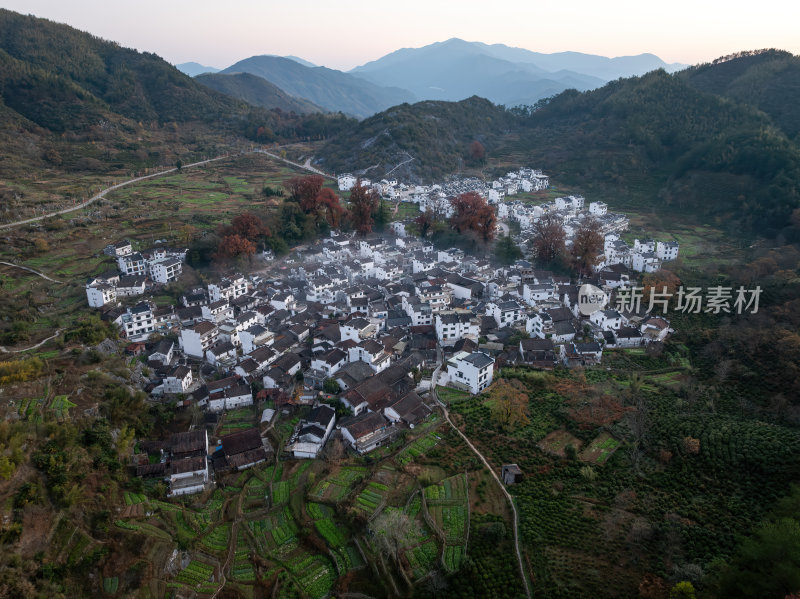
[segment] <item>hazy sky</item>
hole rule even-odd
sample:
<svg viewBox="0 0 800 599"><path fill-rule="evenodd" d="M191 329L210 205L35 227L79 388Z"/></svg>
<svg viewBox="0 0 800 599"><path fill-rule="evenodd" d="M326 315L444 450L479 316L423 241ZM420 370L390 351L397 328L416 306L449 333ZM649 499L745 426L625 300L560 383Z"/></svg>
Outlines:
<svg viewBox="0 0 800 599"><path fill-rule="evenodd" d="M129 47L155 52L172 63L195 61L221 69L243 58L259 54L296 55L321 65L346 70L402 47L418 47L453 37L489 43L502 43L541 52L576 51L611 56L653 52L667 62L698 63L737 51L774 47L800 54L800 3L790 0L764 0L757 2L702 0L676 0L660 3L635 0L537 2L533 0L406 0L387 2L383 0L224 0L140 0L134 3L123 0L0 0L1 7L65 23Z"/></svg>

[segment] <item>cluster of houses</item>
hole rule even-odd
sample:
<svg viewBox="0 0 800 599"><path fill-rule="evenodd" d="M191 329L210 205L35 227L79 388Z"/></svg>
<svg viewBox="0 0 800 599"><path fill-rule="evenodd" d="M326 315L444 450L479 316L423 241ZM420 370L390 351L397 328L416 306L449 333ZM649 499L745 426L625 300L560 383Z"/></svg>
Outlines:
<svg viewBox="0 0 800 599"><path fill-rule="evenodd" d="M337 182L340 191L349 191L358 183L373 190L385 199L409 202L416 204L422 213L429 210L444 218L449 218L453 211L450 200L459 195L470 192L478 193L492 204L500 204L506 197L522 193L540 191L549 188L549 177L538 170L527 168L520 168L490 182L474 177L453 176L442 183L427 185L410 185L403 183L398 183L397 179L383 179L377 183L365 178L358 178L350 173L338 175Z"/></svg>
<svg viewBox="0 0 800 599"><path fill-rule="evenodd" d="M383 197L416 204L421 212L431 211L440 218L450 218L454 212L452 200L459 195L468 192L475 192L487 199L488 203L495 205L498 219L516 221L520 227L519 239L523 248L532 235L537 222L546 215L557 218L564 230L567 245L571 244L577 231L590 219L596 230L604 236L604 249L597 261L597 270L620 263L636 272L647 273L659 270L663 263L678 258L678 242L643 240L636 240L632 248L619 237L629 227L629 219L623 214L609 212L607 203L598 201L589 203L587 208L584 196L574 195L556 198L552 201L539 204L510 199L517 194L541 191L549 188L549 177L536 169L520 168L488 183L475 177L453 177L441 184L410 186L391 179L374 182L362 178L359 183L371 188ZM354 175L348 173L337 176L339 189L345 191L352 189L359 181ZM399 236L405 237L405 225L398 222L392 224L392 231Z"/></svg>
<svg viewBox="0 0 800 599"><path fill-rule="evenodd" d="M178 305L157 306L151 299L125 300L137 294L119 294L124 277L153 278L158 267L179 258L165 250L136 253L125 242L111 246L123 275L94 278L86 288L90 305L99 308L103 319L115 323L130 342L128 350L143 357L149 368L144 388L155 397L169 397L182 406L197 405L205 410L207 423L215 423L220 414L268 400L276 411L310 406L285 442L284 454L300 458L318 458L334 433L360 455L391 442L400 431L418 426L432 413L430 385L448 385L477 395L489 387L500 364L527 365L543 369L599 364L605 348L642 346L664 340L672 331L668 320L641 310L622 312L612 308L614 292L630 286L637 272L649 272L662 262L677 258L678 244L637 240L630 249L618 236L627 225L625 216L609 214L605 204L593 201L586 211L582 196L570 196L539 207L498 202L497 209L502 218L538 218L548 213L559 214L566 232L574 231L584 218L594 218L603 228L605 247L594 276L583 280L604 290L613 298L608 307L585 317L579 307L579 285L566 277L535 268L524 259L503 268L457 249L438 250L428 241L407 237L401 227L393 235L360 237L335 232L296 253L290 269L272 271L280 275L233 275L187 291ZM205 430L182 433L164 444L153 444L139 474L165 476L173 495L195 492L210 483L209 463L215 471L240 470L265 460L273 450L265 435L276 412L265 409L261 425L209 442ZM522 169L485 187L511 195L520 190L547 187L547 177L531 169ZM105 285L115 285L116 294L101 295ZM338 419L335 402L349 415ZM458 185L484 185L478 180L461 181ZM342 175L339 186L356 184Z"/></svg>
<svg viewBox="0 0 800 599"><path fill-rule="evenodd" d="M138 477L161 477L168 485L168 496L173 497L199 493L210 487L214 474L241 471L265 462L271 457L272 448L268 440L262 436L258 428L250 428L238 431L222 436L214 443L210 443L207 429L199 428L194 430L173 434L165 441L143 441L139 443L140 452L134 455L134 463Z"/></svg>
<svg viewBox="0 0 800 599"><path fill-rule="evenodd" d="M85 285L89 306L99 308L123 298L142 295L155 284L164 285L176 280L181 276L187 250L158 246L142 252L134 252L131 242L126 240L105 247L104 253L116 259L118 264L119 272L113 270L98 276L90 278Z"/></svg>

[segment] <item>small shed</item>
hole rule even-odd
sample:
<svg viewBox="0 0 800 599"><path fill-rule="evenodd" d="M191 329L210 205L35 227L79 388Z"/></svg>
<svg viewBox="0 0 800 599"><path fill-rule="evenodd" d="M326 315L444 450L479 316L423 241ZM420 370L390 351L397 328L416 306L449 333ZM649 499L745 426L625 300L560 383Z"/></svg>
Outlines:
<svg viewBox="0 0 800 599"><path fill-rule="evenodd" d="M502 479L504 484L509 485L518 483L523 480L523 473L517 464L507 464L502 466Z"/></svg>

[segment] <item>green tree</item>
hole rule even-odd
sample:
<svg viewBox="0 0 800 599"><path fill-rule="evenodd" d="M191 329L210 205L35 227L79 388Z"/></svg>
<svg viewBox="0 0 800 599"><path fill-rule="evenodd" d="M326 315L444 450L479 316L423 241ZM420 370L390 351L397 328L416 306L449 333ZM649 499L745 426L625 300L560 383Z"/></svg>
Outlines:
<svg viewBox="0 0 800 599"><path fill-rule="evenodd" d="M673 586L670 592L669 599L696 599L696 595L694 587L691 582L686 581L682 581Z"/></svg>
<svg viewBox="0 0 800 599"><path fill-rule="evenodd" d="M522 252L513 240L509 235L502 235L497 241L495 248L495 255L502 265L510 265L523 256Z"/></svg>
<svg viewBox="0 0 800 599"><path fill-rule="evenodd" d="M722 596L733 598L766 597L782 598L800 589L800 522L794 518L782 517L776 520L763 523L751 537L745 540L723 577Z"/></svg>
<svg viewBox="0 0 800 599"><path fill-rule="evenodd" d="M326 378L323 384L323 389L326 393L335 394L340 392L341 388L339 384L336 380L331 378Z"/></svg>
<svg viewBox="0 0 800 599"><path fill-rule="evenodd" d="M503 429L508 431L518 427L523 427L529 423L528 396L527 391L523 383L516 379L500 379L489 388L488 401L492 419L499 424Z"/></svg>

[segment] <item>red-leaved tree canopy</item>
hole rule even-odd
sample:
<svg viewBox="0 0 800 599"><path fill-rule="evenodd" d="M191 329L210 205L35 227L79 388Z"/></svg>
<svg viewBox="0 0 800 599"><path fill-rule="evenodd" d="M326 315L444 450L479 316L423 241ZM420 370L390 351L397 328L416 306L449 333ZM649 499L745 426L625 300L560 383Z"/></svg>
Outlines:
<svg viewBox="0 0 800 599"><path fill-rule="evenodd" d="M361 235L365 235L371 232L374 221L373 215L377 208L379 203L379 198L375 191L362 185L359 179L356 186L352 188L349 203L349 210L350 216L354 229Z"/></svg>
<svg viewBox="0 0 800 599"><path fill-rule="evenodd" d="M467 192L456 197L452 202L455 212L451 219L451 226L460 233L473 232L486 243L494 237L496 228L496 216L493 208L488 205L487 201L476 192Z"/></svg>

